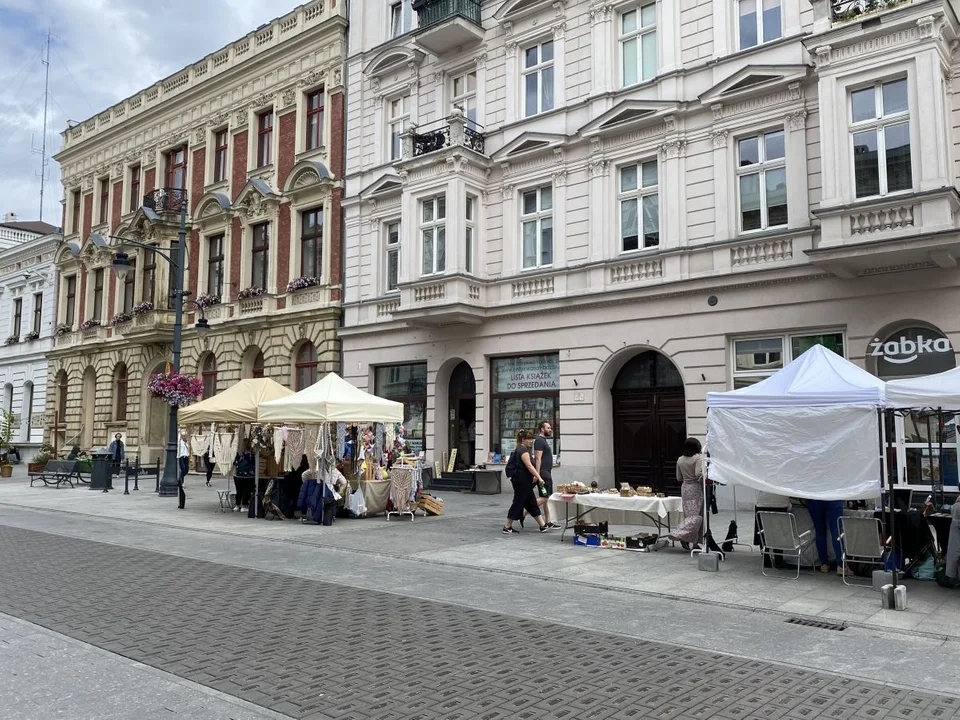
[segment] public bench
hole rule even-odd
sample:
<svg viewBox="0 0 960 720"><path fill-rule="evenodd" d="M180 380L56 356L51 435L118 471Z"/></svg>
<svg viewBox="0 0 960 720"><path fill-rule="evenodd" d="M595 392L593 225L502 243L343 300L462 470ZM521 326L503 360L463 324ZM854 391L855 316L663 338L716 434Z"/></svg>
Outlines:
<svg viewBox="0 0 960 720"><path fill-rule="evenodd" d="M75 460L52 460L47 463L42 472L29 473L30 479L30 486L33 487L35 481L39 480L43 482L45 486L53 485L59 488L61 483L67 483L73 488L73 480L81 481Z"/></svg>

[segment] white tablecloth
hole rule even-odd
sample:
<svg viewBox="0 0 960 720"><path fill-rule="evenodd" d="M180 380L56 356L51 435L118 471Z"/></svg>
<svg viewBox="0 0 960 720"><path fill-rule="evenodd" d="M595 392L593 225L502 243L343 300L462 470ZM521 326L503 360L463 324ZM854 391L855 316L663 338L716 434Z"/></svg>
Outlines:
<svg viewBox="0 0 960 720"><path fill-rule="evenodd" d="M554 493L549 499L549 505L552 521L561 522L567 515L572 520L576 514L586 508L592 508L580 519L590 523L605 521L613 525L647 525L650 521L638 522L636 516L628 517L626 513L645 513L649 516L665 521L669 518L670 525L675 526L682 516L682 499L678 497L626 497L605 493L598 493L570 496Z"/></svg>

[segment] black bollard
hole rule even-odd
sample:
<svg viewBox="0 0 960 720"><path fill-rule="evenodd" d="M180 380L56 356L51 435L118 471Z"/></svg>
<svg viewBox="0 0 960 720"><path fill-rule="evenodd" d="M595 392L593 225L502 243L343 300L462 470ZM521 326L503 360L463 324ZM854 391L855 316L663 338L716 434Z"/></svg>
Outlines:
<svg viewBox="0 0 960 720"><path fill-rule="evenodd" d="M126 461L125 468L125 474L124 495L129 495L129 482L130 470L129 461Z"/></svg>

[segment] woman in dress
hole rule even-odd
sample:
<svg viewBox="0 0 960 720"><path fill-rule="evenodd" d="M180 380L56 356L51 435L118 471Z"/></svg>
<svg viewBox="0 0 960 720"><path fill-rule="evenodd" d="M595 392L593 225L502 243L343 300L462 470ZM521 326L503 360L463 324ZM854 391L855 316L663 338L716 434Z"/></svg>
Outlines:
<svg viewBox="0 0 960 720"><path fill-rule="evenodd" d="M677 479L681 484L681 494L684 519L673 532L668 535L668 539L681 542L683 549L689 550L691 544L700 545L703 540L703 507L704 501L702 456L700 442L694 438L688 438L683 445L682 456L678 459L676 469Z"/></svg>

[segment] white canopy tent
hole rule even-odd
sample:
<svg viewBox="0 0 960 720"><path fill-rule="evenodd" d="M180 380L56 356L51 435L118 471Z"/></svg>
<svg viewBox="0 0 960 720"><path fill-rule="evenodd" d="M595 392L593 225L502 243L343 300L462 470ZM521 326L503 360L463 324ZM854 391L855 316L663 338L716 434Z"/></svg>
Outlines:
<svg viewBox="0 0 960 720"><path fill-rule="evenodd" d="M707 446L711 478L727 484L748 486L757 490L786 496L827 500L871 499L880 496L880 409L884 403L884 382L823 346L816 345L770 378L744 389L707 394Z"/></svg>
<svg viewBox="0 0 960 720"><path fill-rule="evenodd" d="M293 391L268 378L259 379L243 379L219 393L205 400L196 403L180 410L178 416L179 422L183 425L210 423L244 423L257 422L258 407L263 402L293 395Z"/></svg>
<svg viewBox="0 0 960 720"><path fill-rule="evenodd" d="M404 408L402 403L384 399L360 390L334 373L329 373L322 380L290 396L260 404L258 414L259 422L316 424L327 423L391 424L403 422Z"/></svg>
<svg viewBox="0 0 960 720"><path fill-rule="evenodd" d="M922 377L891 381L886 384L886 398L888 407L907 409L939 408L955 411L960 410L960 367L940 373Z"/></svg>

